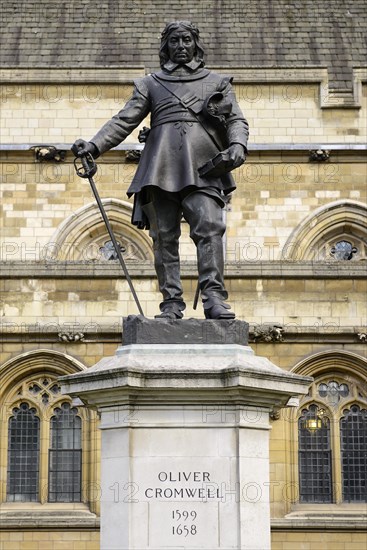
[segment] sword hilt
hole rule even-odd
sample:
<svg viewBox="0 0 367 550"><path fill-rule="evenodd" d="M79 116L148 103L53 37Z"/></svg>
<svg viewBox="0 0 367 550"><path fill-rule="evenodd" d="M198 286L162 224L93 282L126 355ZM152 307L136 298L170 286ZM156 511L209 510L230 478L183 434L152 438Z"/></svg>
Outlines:
<svg viewBox="0 0 367 550"><path fill-rule="evenodd" d="M96 174L97 170L97 165L91 153L86 153L79 157L74 158L74 165L77 175L82 178L91 178Z"/></svg>

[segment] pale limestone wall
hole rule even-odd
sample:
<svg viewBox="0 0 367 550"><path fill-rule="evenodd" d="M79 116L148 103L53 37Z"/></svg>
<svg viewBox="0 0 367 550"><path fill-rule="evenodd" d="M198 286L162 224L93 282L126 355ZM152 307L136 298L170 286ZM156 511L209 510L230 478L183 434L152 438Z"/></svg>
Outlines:
<svg viewBox="0 0 367 550"><path fill-rule="evenodd" d="M99 550L100 546L99 541L99 531L75 531L71 530L55 531L42 531L37 530L33 531L1 531L1 550L65 550L66 547L69 550Z"/></svg>
<svg viewBox="0 0 367 550"><path fill-rule="evenodd" d="M328 532L324 531L314 532L272 532L272 550L320 550L322 547L322 550L364 550L366 543L366 533L340 532Z"/></svg>
<svg viewBox="0 0 367 550"><path fill-rule="evenodd" d="M285 155L274 158L254 154L250 155L248 162L238 170L236 175L238 187L232 201L231 210L228 214L227 257L228 261L253 261L281 259L284 246L295 228L308 216L320 207L341 199L356 200L362 202L367 202L367 189L365 185L366 167L361 158L350 160L337 154L332 154L330 164L317 164L308 162L306 154L293 157Z"/></svg>
<svg viewBox="0 0 367 550"><path fill-rule="evenodd" d="M363 106L361 110L349 109L344 110L336 109L320 109L320 86L316 84L287 83L281 84L262 85L256 84L244 84L235 86L236 93L241 107L249 121L251 132L251 142L256 143L314 143L320 141L324 143L362 143L367 131L363 121L364 112L366 108L366 96L363 97Z"/></svg>
<svg viewBox="0 0 367 550"><path fill-rule="evenodd" d="M73 143L78 136L88 139L112 116L121 109L131 95L133 84L105 85L90 83L80 85L72 84L40 84L31 83L27 84L10 84L0 87L0 94L2 102L2 143ZM127 141L137 142L137 130Z"/></svg>
<svg viewBox="0 0 367 550"><path fill-rule="evenodd" d="M108 84L89 82L83 84L47 83L39 84L31 82L25 84L19 83L5 84L0 87L0 96L2 103L2 142L15 144L24 143L73 143L76 137L91 138L104 122L121 109L131 94L132 86L131 82L120 84ZM362 109L352 108L345 109L333 108L321 109L322 92L318 83L293 82L262 84L241 82L242 78L237 78L235 89L240 105L250 124L252 143L310 143L322 140L323 143L362 143L366 141L366 90L365 86L361 99ZM136 142L137 130L126 141Z"/></svg>
<svg viewBox="0 0 367 550"><path fill-rule="evenodd" d="M365 158L362 153L351 156L344 151L331 151L330 161L326 163L309 163L308 152L259 152L253 150L246 163L234 173L238 188L234 196L227 216L228 226L227 237L228 261L280 259L284 245L294 229L308 215L318 208L336 200L346 199L367 203ZM42 259L59 226L78 209L94 202L88 183L75 176L71 152L63 163L35 163L33 153L23 152L3 152L0 156L2 188L1 214L3 218L1 258L5 260L20 259ZM128 82L112 85L88 81L84 84L66 83L8 83L0 88L2 104L2 143L31 145L44 144L70 144L78 137L91 138L104 122L119 110L130 96L132 88L131 75ZM360 108L323 108L323 89L318 82L296 82L293 74L292 82L261 84L244 81L243 76L237 78L236 92L242 108L250 123L250 149L258 144L310 144L310 148L332 144L362 144L366 142L367 87L360 84ZM136 168L134 163L126 163L124 153L107 153L98 163L99 169L95 179L102 197L128 201L126 192ZM183 226L182 257L192 261L195 257L195 251L187 234L187 227ZM137 143L137 129L126 142Z"/></svg>
<svg viewBox="0 0 367 550"><path fill-rule="evenodd" d="M121 342L120 332L116 337L116 343L103 342L66 343L60 342L45 342L43 336L48 330L39 329L38 341L29 341L27 325L18 325L19 328L23 328L24 332L16 342L7 342L1 344L0 363L2 364L9 360L32 350L43 349L60 352L70 355L81 362L87 367L92 366L105 357L114 355L118 346ZM266 357L271 361L286 370L292 369L298 362L311 355L328 350L348 350L363 357L366 353L364 344L346 345L342 343L338 344L326 344L322 342L306 343L266 343L250 344L255 354ZM59 325L61 330L82 329L83 325L79 323L66 324ZM52 324L49 328L55 328L56 324ZM273 438L278 439L277 431ZM284 440L280 435L281 446ZM277 428L282 423L276 423Z"/></svg>
<svg viewBox="0 0 367 550"><path fill-rule="evenodd" d="M334 330L336 334L343 327L364 327L367 316L367 302L360 298L366 295L367 287L366 281L357 279L305 280L295 280L263 279L253 280L232 278L227 280L230 302L238 318L254 324L280 324L286 328L314 327L315 334L320 330ZM4 296L1 309L3 326L20 327L39 323L46 328L54 326L66 327L73 324L79 324L85 330L95 324L100 327L110 325L120 326L122 316L138 313L125 280L105 279L80 280L74 279L58 278L56 279L16 279L3 281ZM136 280L134 284L145 315L152 318L157 313L160 296L155 279ZM203 313L200 303L196 312L192 308L193 298L196 286L196 279L184 279L183 283L187 304L186 317L203 318Z"/></svg>
<svg viewBox="0 0 367 550"><path fill-rule="evenodd" d="M366 165L362 154L356 152L353 156L339 152L331 152L331 160L327 163L309 163L308 152L295 154L261 154L253 152L246 163L234 173L237 186L227 213L227 262L277 260L282 258L284 246L294 230L307 217L319 208L342 199L367 204ZM8 261L17 260L42 260L48 256L58 228L84 206L95 204L87 179L83 180L76 175L70 153L63 164L35 163L32 154L19 153L0 156L2 202L0 208L3 221L1 245L1 259ZM126 191L136 169L136 164L125 162L123 153L110 153L98 162L98 171L95 179L101 197L118 199L132 205L132 200L127 198ZM195 260L195 249L189 237L187 224L182 223L182 260ZM86 250L82 259L89 260L91 251ZM70 251L69 260L80 259Z"/></svg>
<svg viewBox="0 0 367 550"><path fill-rule="evenodd" d="M47 531L31 531L13 532L1 531L2 550L64 550L66 547L69 550L99 550L99 532ZM351 533L339 532L330 533L324 532L272 532L272 550L313 550L320 550L321 546L324 550L364 550L366 539L365 533Z"/></svg>
<svg viewBox="0 0 367 550"><path fill-rule="evenodd" d="M309 163L308 151L257 150L253 148L246 164L235 172L237 187L227 215L227 261L237 263L282 259L282 249L296 227L308 216L319 208L342 199L367 204L365 155L360 152L332 151L328 163ZM331 349L348 350L365 357L366 344L355 339L328 341L324 334L360 330L365 326L367 315L367 281L350 276L337 278L263 278L260 271L254 278L237 277L233 268L227 279L230 301L238 318L254 324L277 324L300 331L300 340L291 342L251 343L253 350L288 371L308 355ZM59 275L45 278L29 275L1 280L0 316L6 331L20 334L11 339L5 338L1 345L0 364L22 353L41 348L67 353L89 366L115 352L119 337L112 342L105 338L79 343L64 343L43 336L43 327L54 332L72 330L87 331L93 326L102 333L108 325L118 335L122 317L136 312L126 281L113 278L64 278L61 263ZM44 260L60 225L82 207L94 202L88 183L75 176L71 153L61 164L35 163L33 154L25 151L0 152L1 188L1 260L28 262ZM78 137L90 138L101 125L121 107L131 93L131 82L115 85L90 83L78 84L58 84L6 84L0 90L2 105L2 144L70 144ZM310 144L311 150L315 145L358 144L366 142L367 86L360 95L361 109L323 108L319 82L293 82L263 84L241 82L236 87L237 96L251 126L250 144ZM92 531L1 531L1 550L58 550L66 547L72 550L99 550L99 533ZM362 550L365 546L365 533L292 531L273 531L273 550L320 550L320 545L327 550ZM286 471L293 460L286 420L274 422L271 437L271 479L280 484L273 487L272 517L281 518L289 511L289 503L284 498L284 485L288 479ZM136 168L136 164L127 164L123 152L111 152L98 161L99 169L96 179L101 196L128 201L125 194ZM139 276L133 263L134 283L145 314L150 317L157 313L160 297L151 263L149 275ZM188 306L185 317L202 317L201 306L195 313L191 306L196 286L196 276L191 263L191 274L182 281ZM187 226L183 223L182 260L194 261L195 252L188 236ZM31 325L41 326L38 341L28 337ZM129 143L137 143L137 130L127 139ZM301 339L304 331L314 334L311 338ZM55 259L44 266L55 267Z"/></svg>

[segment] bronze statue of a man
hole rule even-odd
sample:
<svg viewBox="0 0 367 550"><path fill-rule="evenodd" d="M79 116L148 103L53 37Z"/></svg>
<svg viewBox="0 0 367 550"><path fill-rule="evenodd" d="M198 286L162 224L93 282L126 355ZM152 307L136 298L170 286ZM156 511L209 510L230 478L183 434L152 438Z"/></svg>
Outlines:
<svg viewBox="0 0 367 550"><path fill-rule="evenodd" d="M89 143L78 139L71 149L78 157L88 152L95 158L122 142L142 121L150 112L151 126L137 170L127 193L135 198L132 222L140 228L149 230L153 243L155 266L160 290L163 296L158 317L180 319L186 306L182 297L183 291L180 278L179 243L181 218L183 214L190 227L190 235L197 248L199 282L205 317L209 319L229 319L235 316L225 301L228 297L223 278L224 268L222 238L225 231L221 210L225 204L225 196L236 188L230 171L244 163L247 151L248 125L236 101L231 85L231 78L211 72L204 67L203 52L197 27L186 21L170 22L162 33L160 53L161 71L146 76L136 82L132 96L123 109L102 127Z"/></svg>

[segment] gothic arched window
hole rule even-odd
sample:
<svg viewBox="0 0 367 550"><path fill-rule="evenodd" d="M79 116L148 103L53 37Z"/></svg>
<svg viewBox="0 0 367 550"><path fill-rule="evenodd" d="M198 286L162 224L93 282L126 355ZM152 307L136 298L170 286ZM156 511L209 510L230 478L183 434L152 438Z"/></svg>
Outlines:
<svg viewBox="0 0 367 550"><path fill-rule="evenodd" d="M297 226L289 237L283 248L282 258L295 261L304 260L311 260L315 262L334 261L342 262L349 261L365 261L367 257L367 209L365 204L351 200L342 199L322 206L312 212Z"/></svg>
<svg viewBox="0 0 367 550"><path fill-rule="evenodd" d="M324 416L324 411L315 404L312 404L308 409L304 409L301 416L298 421L299 431L299 470L300 502L317 502L328 503L332 502L332 475L331 452L330 420Z"/></svg>
<svg viewBox="0 0 367 550"><path fill-rule="evenodd" d="M83 442L86 443L82 428L83 424L82 419L83 414L71 405L69 397L61 396L60 387L54 375L46 375L29 377L15 387L8 400L13 403L9 409L7 441L7 468L6 501L11 502L61 502L65 503L81 502L86 498L82 493L83 482L82 453ZM84 473L84 483L86 478Z"/></svg>
<svg viewBox="0 0 367 550"><path fill-rule="evenodd" d="M56 408L50 422L49 476L49 502L79 502L81 499L81 478L82 456L81 419L77 414L78 412L76 408L71 408L70 403L63 403L60 407Z"/></svg>
<svg viewBox="0 0 367 550"><path fill-rule="evenodd" d="M39 462L40 440L40 420L36 413L36 409L29 407L28 403L22 402L19 406L14 408L8 424L8 456L7 479L7 501L38 501L39 489Z"/></svg>
<svg viewBox="0 0 367 550"><path fill-rule="evenodd" d="M367 410L363 403L367 403L367 397L364 390L365 386L353 375L335 371L316 376L307 397L303 398L298 418L298 457L299 503L350 503L367 502Z"/></svg>
<svg viewBox="0 0 367 550"><path fill-rule="evenodd" d="M341 469L342 471L342 484L343 500L349 502L367 502L367 409L362 409L357 405L352 405L349 409L345 409L340 420Z"/></svg>
<svg viewBox="0 0 367 550"><path fill-rule="evenodd" d="M95 413L83 406L82 402L61 393L59 377L85 370L85 366L73 357L54 350L36 349L14 357L0 366L0 530L14 529L14 523L21 524L26 529L34 530L35 524L46 529L50 527L50 516L53 524L64 529L66 524L71 528L78 528L82 525L95 530L96 515L99 511L100 494L98 453L100 448L100 437L97 428L98 420Z"/></svg>

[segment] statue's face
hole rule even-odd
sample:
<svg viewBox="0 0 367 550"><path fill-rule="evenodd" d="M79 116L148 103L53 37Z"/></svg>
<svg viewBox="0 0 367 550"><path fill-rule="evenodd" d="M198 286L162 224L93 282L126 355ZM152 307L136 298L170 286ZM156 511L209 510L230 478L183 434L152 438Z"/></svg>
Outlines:
<svg viewBox="0 0 367 550"><path fill-rule="evenodd" d="M171 61L180 65L188 63L193 59L195 52L196 46L193 37L189 31L182 29L177 29L170 34L168 40L167 45L168 49L169 57Z"/></svg>

